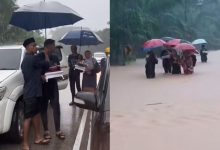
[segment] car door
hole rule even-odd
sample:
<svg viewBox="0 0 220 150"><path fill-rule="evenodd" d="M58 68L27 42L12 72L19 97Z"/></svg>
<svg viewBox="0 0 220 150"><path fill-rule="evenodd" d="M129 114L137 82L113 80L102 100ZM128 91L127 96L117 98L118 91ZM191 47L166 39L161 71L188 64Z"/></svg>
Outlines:
<svg viewBox="0 0 220 150"><path fill-rule="evenodd" d="M93 110L90 112L92 113L90 129L87 129L91 131L91 139L89 143L88 143L90 146L90 150L110 150L110 69L109 58L105 59L104 57L101 62L101 75L99 81L99 83L97 89L97 93L85 92L81 92L77 93L76 97L82 101L76 101L78 99L75 99L75 103L75 104L81 108L89 110Z"/></svg>

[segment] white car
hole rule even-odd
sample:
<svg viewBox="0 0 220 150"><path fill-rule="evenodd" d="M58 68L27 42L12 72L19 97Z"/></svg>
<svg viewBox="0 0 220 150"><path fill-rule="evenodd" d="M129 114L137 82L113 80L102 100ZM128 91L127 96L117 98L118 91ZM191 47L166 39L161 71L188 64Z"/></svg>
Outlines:
<svg viewBox="0 0 220 150"><path fill-rule="evenodd" d="M102 59L105 58L106 58L106 54L103 52L95 52L93 55L93 56L97 61L100 65Z"/></svg>
<svg viewBox="0 0 220 150"><path fill-rule="evenodd" d="M0 49L0 134L6 133L6 134L9 138L11 140L15 142L21 142L22 139L23 127L23 83L24 85L23 77L20 66L25 54L25 48L21 45L17 45L15 46L1 46ZM59 85L59 90L64 89L67 87L68 83L68 70L67 59L65 56L64 52L59 48L58 47L55 53L58 57L60 61L62 69L63 69L64 73L64 79L60 79L58 83Z"/></svg>

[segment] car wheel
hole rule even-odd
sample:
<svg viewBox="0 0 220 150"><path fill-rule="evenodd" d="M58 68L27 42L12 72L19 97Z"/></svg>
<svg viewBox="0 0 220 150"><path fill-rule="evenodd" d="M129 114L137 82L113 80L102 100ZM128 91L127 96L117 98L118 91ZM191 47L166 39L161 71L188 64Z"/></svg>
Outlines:
<svg viewBox="0 0 220 150"><path fill-rule="evenodd" d="M19 143L22 141L23 137L23 129L24 115L23 111L24 105L22 101L19 101L16 105L14 111L12 119L11 127L9 133L8 132L8 137L12 142Z"/></svg>

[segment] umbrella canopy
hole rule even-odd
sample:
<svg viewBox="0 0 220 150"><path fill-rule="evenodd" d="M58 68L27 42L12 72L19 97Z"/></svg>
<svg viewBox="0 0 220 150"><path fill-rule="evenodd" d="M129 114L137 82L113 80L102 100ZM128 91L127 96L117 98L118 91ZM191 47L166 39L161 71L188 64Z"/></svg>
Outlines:
<svg viewBox="0 0 220 150"><path fill-rule="evenodd" d="M143 46L143 48L145 52L152 51L150 50L156 49L163 46L166 42L160 39L151 39L153 40L146 41Z"/></svg>
<svg viewBox="0 0 220 150"><path fill-rule="evenodd" d="M161 39L166 42L170 41L175 39L176 38L168 37L162 37Z"/></svg>
<svg viewBox="0 0 220 150"><path fill-rule="evenodd" d="M195 47L191 44L185 43L182 43L178 44L176 47L175 45L175 49L178 51L185 52L191 52L199 54L197 53L199 53L196 48L197 47Z"/></svg>
<svg viewBox="0 0 220 150"><path fill-rule="evenodd" d="M102 39L95 33L93 32L88 28L76 28L78 29L74 29L74 30L67 33L59 40L59 42L67 45L77 45L81 46L92 45L97 45L103 43Z"/></svg>
<svg viewBox="0 0 220 150"><path fill-rule="evenodd" d="M199 39L195 40L191 43L195 45L200 44L206 44L208 42L204 39Z"/></svg>
<svg viewBox="0 0 220 150"><path fill-rule="evenodd" d="M82 19L83 19L79 14L70 8L58 2L55 2L51 1L49 2L41 2L23 6L18 9L14 12L13 11L12 17L10 21L10 24L24 29L28 31L42 29L51 28L60 26L73 24Z"/></svg>
<svg viewBox="0 0 220 150"><path fill-rule="evenodd" d="M171 47L175 47L177 45L181 43L185 43L192 44L190 42L182 39L174 39L172 40L171 40L166 43L165 42L165 46Z"/></svg>

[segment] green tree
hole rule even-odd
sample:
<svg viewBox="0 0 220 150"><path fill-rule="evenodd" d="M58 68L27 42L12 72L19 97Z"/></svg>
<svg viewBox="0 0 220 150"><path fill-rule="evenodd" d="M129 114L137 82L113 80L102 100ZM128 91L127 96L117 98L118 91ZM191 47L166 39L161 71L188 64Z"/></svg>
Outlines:
<svg viewBox="0 0 220 150"><path fill-rule="evenodd" d="M144 56L144 53L140 50L144 42L150 39L155 38L160 38L166 36L170 36L176 38L181 38L186 40L191 41L198 38L205 38L209 43L209 47L217 49L220 47L219 40L220 42L220 32L218 28L220 24L220 15L219 17L220 9L220 0L152 0L112 0L111 5L111 63L120 65L124 64L123 48L127 45L131 45L136 51L132 54L139 56Z"/></svg>
<svg viewBox="0 0 220 150"><path fill-rule="evenodd" d="M0 27L0 43L1 45L6 44L21 44L25 38L31 37L35 37L37 40L37 42L42 42L43 37L41 37L38 31L28 32L25 31L25 30L9 25L9 24L13 11L17 9L19 7L15 4L16 0L1 0L0 3L0 18L1 22Z"/></svg>
<svg viewBox="0 0 220 150"><path fill-rule="evenodd" d="M119 1L113 0L115 1L111 1L111 38L111 63L114 64L120 64L120 65L124 64L125 59L123 54L124 54L123 50L126 45L132 45L133 48L137 50L141 48L141 44L148 39L155 37L160 35L160 22L159 18L163 10L167 10L172 6L171 3L176 3L176 0L163 0L162 4L160 0L147 0L149 1L141 0L134 1L132 0L117 0Z"/></svg>

